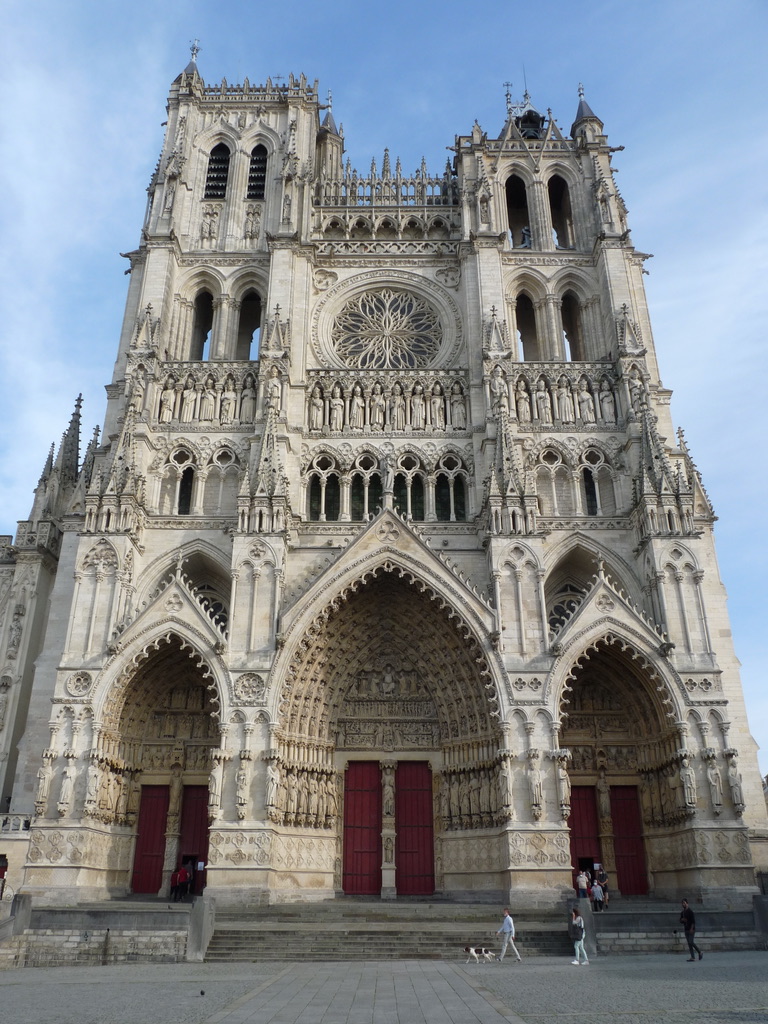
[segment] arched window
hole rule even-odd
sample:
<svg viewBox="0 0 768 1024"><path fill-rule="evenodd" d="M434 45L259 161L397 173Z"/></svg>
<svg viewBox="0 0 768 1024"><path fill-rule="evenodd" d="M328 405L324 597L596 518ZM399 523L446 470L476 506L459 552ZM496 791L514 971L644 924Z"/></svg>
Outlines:
<svg viewBox="0 0 768 1024"><path fill-rule="evenodd" d="M522 293L517 297L516 306L516 320L519 343L523 361L541 361L542 357L537 335L535 311L532 300L527 294Z"/></svg>
<svg viewBox="0 0 768 1024"><path fill-rule="evenodd" d="M262 308L260 297L256 291L252 289L246 293L241 301L239 316L235 358L242 361L258 359L260 336Z"/></svg>
<svg viewBox="0 0 768 1024"><path fill-rule="evenodd" d="M313 465L314 472L310 474L308 491L309 507L309 520L322 522L339 520L341 504L340 482L334 459L326 454L321 454L314 460Z"/></svg>
<svg viewBox="0 0 768 1024"><path fill-rule="evenodd" d="M224 143L220 143L211 150L208 164L204 195L204 199L222 199L226 197L230 158L230 150Z"/></svg>
<svg viewBox="0 0 768 1024"><path fill-rule="evenodd" d="M435 479L435 514L438 521L445 522L466 521L466 489L464 473L460 459L453 454L447 454L440 459L438 466L438 472Z"/></svg>
<svg viewBox="0 0 768 1024"><path fill-rule="evenodd" d="M401 473L396 473L394 483L394 505L397 511L416 521L423 521L425 517L424 484L422 477L418 474L408 475Z"/></svg>
<svg viewBox="0 0 768 1024"><path fill-rule="evenodd" d="M213 320L213 297L209 291L201 291L195 299L194 304L193 323L191 345L189 358L194 361L199 361L207 358L206 351L206 346L210 339Z"/></svg>
<svg viewBox="0 0 768 1024"><path fill-rule="evenodd" d="M188 515L191 509L194 481L194 467L188 466L183 470L179 484L178 501L178 515Z"/></svg>
<svg viewBox="0 0 768 1024"><path fill-rule="evenodd" d="M584 510L588 516L596 516L598 513L598 505L597 490L593 473L590 468L585 467L583 470L583 477L585 506Z"/></svg>
<svg viewBox="0 0 768 1024"><path fill-rule="evenodd" d="M570 249L575 247L575 243L571 205L568 185L561 176L555 175L548 181L548 191L552 224L556 247L562 249Z"/></svg>
<svg viewBox="0 0 768 1024"><path fill-rule="evenodd" d="M508 222L512 245L514 247L531 247L531 232L526 187L522 179L516 175L511 175L505 185Z"/></svg>
<svg viewBox="0 0 768 1024"><path fill-rule="evenodd" d="M251 152L248 178L247 199L265 199L267 161L268 153L265 145L259 144Z"/></svg>
<svg viewBox="0 0 768 1024"><path fill-rule="evenodd" d="M586 359L584 340L582 311L579 301L573 292L568 291L563 297L561 303L561 314L565 355L566 360L582 361Z"/></svg>

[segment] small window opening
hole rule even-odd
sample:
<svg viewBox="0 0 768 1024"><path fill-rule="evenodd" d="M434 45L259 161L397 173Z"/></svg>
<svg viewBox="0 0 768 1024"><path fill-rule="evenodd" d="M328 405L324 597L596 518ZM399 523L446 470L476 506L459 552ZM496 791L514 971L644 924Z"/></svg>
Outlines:
<svg viewBox="0 0 768 1024"><path fill-rule="evenodd" d="M590 516L596 516L598 513L598 503L596 486L594 476L592 470L585 467L583 470L583 476L585 495L586 514Z"/></svg>
<svg viewBox="0 0 768 1024"><path fill-rule="evenodd" d="M258 359L261 324L261 300L259 296L253 289L246 293L241 303L238 326L237 343L235 358L241 361Z"/></svg>
<svg viewBox="0 0 768 1024"><path fill-rule="evenodd" d="M518 337L523 360L527 362L542 360L537 337L535 312L532 301L528 295L521 294L517 297L516 308L516 317Z"/></svg>
<svg viewBox="0 0 768 1024"><path fill-rule="evenodd" d="M531 247L531 234L526 187L522 179L518 175L513 175L506 181L506 198L508 222L511 237L512 247Z"/></svg>
<svg viewBox="0 0 768 1024"><path fill-rule="evenodd" d="M247 199L265 199L267 162L268 153L265 145L258 145L251 151L248 180L247 193Z"/></svg>
<svg viewBox="0 0 768 1024"><path fill-rule="evenodd" d="M564 249L572 249L575 245L570 197L567 183L559 175L555 175L548 181L548 190L552 224L557 248Z"/></svg>
<svg viewBox="0 0 768 1024"><path fill-rule="evenodd" d="M190 359L194 361L199 361L207 359L206 350L210 337L213 321L213 298L210 292L202 291L197 296L194 303L193 326Z"/></svg>
<svg viewBox="0 0 768 1024"><path fill-rule="evenodd" d="M584 361L585 357L581 309L577 298L570 292L563 297L561 304L561 314L565 355L566 361Z"/></svg>
<svg viewBox="0 0 768 1024"><path fill-rule="evenodd" d="M178 515L189 515L191 509L194 480L194 471L193 467L189 466L183 470L179 485L178 504Z"/></svg>
<svg viewBox="0 0 768 1024"><path fill-rule="evenodd" d="M229 148L224 143L220 143L212 149L209 158L204 195L204 199L222 199L226 197L227 183L229 170L230 156Z"/></svg>

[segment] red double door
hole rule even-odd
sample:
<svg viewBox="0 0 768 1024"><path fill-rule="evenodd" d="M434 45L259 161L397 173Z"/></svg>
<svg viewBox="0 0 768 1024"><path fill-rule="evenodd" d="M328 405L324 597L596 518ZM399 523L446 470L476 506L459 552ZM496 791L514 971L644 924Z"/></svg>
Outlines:
<svg viewBox="0 0 768 1024"><path fill-rule="evenodd" d="M143 786L138 821L138 829L131 889L135 893L159 893L161 888L166 839L167 818L169 803L169 786ZM204 871L197 870L197 865L206 862L208 849L208 788L204 786L185 786L183 790L180 826L179 861L192 865L193 884L192 891L198 895L204 885Z"/></svg>
<svg viewBox="0 0 768 1024"><path fill-rule="evenodd" d="M643 840L642 823L637 788L633 786L610 786L610 801L616 871L615 879L610 879L610 885L625 895L645 895L648 891L648 885ZM595 786L573 786L571 798L571 814L569 820L572 866L577 868L603 862L600 840Z"/></svg>
<svg viewBox="0 0 768 1024"><path fill-rule="evenodd" d="M395 884L398 895L428 895L434 892L433 817L431 770L427 762L399 762L395 772ZM382 884L382 789L381 768L379 762L351 762L345 774L343 892L352 895L379 895Z"/></svg>

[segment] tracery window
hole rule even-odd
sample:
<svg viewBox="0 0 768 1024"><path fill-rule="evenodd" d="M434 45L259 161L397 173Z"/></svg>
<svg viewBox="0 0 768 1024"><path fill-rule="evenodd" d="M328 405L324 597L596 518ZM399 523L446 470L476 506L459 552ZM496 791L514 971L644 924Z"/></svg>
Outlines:
<svg viewBox="0 0 768 1024"><path fill-rule="evenodd" d="M383 503L383 491L378 462L369 454L365 454L357 459L355 470L352 475L350 497L350 516L352 521L365 521L376 514L377 510Z"/></svg>
<svg viewBox="0 0 768 1024"><path fill-rule="evenodd" d="M440 319L436 311L425 300L406 291L385 288L374 292L366 292L350 300L336 318L332 332L332 344L339 357L349 366L366 369L406 369L426 366L438 352L442 338Z"/></svg>

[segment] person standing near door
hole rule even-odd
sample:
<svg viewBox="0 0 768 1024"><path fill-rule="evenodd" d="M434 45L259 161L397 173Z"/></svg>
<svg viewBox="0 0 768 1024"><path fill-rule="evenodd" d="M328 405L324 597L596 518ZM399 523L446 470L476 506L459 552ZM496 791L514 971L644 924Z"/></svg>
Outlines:
<svg viewBox="0 0 768 1024"><path fill-rule="evenodd" d="M514 943L515 933L514 923L508 908L504 908L503 915L503 920L500 929L497 930L497 935L502 934L502 947L498 960L502 962L509 944L516 957L518 962L521 962L521 957Z"/></svg>
<svg viewBox="0 0 768 1024"><path fill-rule="evenodd" d="M579 898L588 898L589 879L585 871L581 869L576 878L576 887Z"/></svg>
<svg viewBox="0 0 768 1024"><path fill-rule="evenodd" d="M698 960L703 959L703 954L699 948L695 943L695 916L688 903L687 899L682 899L682 910L680 916L680 921L684 927L684 931L690 954L688 962L694 962L696 959L694 953L698 953Z"/></svg>

